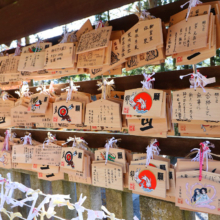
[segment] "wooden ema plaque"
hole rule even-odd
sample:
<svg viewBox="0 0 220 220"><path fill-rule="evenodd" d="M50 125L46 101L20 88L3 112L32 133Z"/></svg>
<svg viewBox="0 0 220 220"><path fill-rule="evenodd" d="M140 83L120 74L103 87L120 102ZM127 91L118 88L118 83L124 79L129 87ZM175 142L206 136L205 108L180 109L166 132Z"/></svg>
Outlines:
<svg viewBox="0 0 220 220"><path fill-rule="evenodd" d="M19 105L11 109L11 125L14 126L26 126L31 127L32 125L32 123L30 119L30 115L28 114L27 107L26 107L22 105Z"/></svg>
<svg viewBox="0 0 220 220"><path fill-rule="evenodd" d="M52 143L47 144L49 145L45 144L44 143L44 147L43 144L36 146L35 146L33 155L33 159L32 160L33 164L49 165L56 166L60 166L60 161L61 157L62 147Z"/></svg>
<svg viewBox="0 0 220 220"><path fill-rule="evenodd" d="M140 54L148 51L155 50L155 49L163 47L163 43L162 24L161 19L158 18L150 20L140 21L130 29L124 34L123 34L121 38L122 50L122 58L126 58Z"/></svg>
<svg viewBox="0 0 220 220"><path fill-rule="evenodd" d="M112 27L110 26L108 27L99 28L95 30L93 30L84 34L80 37L77 49L77 54L78 54L94 50L106 47L108 46L109 41L112 29Z"/></svg>
<svg viewBox="0 0 220 220"><path fill-rule="evenodd" d="M157 118L161 117L162 106L163 98L163 91L159 90L152 89L148 90L140 88L138 89L126 90L125 92L123 105L123 109L122 114L131 115L140 115L147 118L150 117L157 117Z"/></svg>
<svg viewBox="0 0 220 220"><path fill-rule="evenodd" d="M194 211L202 212L219 215L220 207L220 205L218 201L219 193L220 195L219 188L219 181L217 182L211 179L218 174L209 173L209 179L202 178L200 182L198 177L192 178L177 178L176 189L176 206L178 206L182 209L188 209ZM190 173L188 170L188 174L190 177Z"/></svg>
<svg viewBox="0 0 220 220"><path fill-rule="evenodd" d="M196 91L193 89L187 89L173 92L173 107L172 118L178 120L204 120L219 121L220 117L220 113L219 109L220 105L220 100L219 94L220 96L220 91L216 89L209 89L205 88L206 92L205 94L201 88L197 88Z"/></svg>
<svg viewBox="0 0 220 220"><path fill-rule="evenodd" d="M61 158L61 162L60 166L63 168L75 171L83 171L84 167L84 150L78 148L72 147L66 147L62 148Z"/></svg>
<svg viewBox="0 0 220 220"><path fill-rule="evenodd" d="M92 166L92 185L99 187L109 188L123 191L123 171L122 166L114 164L109 161L108 161L106 165L105 162L97 163L93 163Z"/></svg>
<svg viewBox="0 0 220 220"><path fill-rule="evenodd" d="M49 95L46 95L42 93L38 93L33 95L32 94L31 98L27 111L31 113L44 113L45 115L49 102Z"/></svg>
<svg viewBox="0 0 220 220"><path fill-rule="evenodd" d="M115 161L118 165L118 163L122 165L123 169L123 173L126 173L126 163L125 150L121 149L113 148L109 148L108 157L108 161L110 161L114 163ZM95 160L98 161L106 160L106 149L104 148L102 149L96 150L95 153Z"/></svg>
<svg viewBox="0 0 220 220"><path fill-rule="evenodd" d="M84 53L79 54L78 57L77 68L87 68L99 66L103 66L104 61L105 49L103 48L104 49L99 49L91 51Z"/></svg>
<svg viewBox="0 0 220 220"><path fill-rule="evenodd" d="M9 74L15 73L19 73L18 70L18 66L20 58L20 56L15 56L11 55L13 56L6 56L0 57L0 77L2 74L6 74L9 73L7 74L11 73Z"/></svg>
<svg viewBox="0 0 220 220"><path fill-rule="evenodd" d="M17 144L13 145L12 154L12 163L17 163L32 164L33 153L34 151L35 146L31 145L22 145L24 144L16 145Z"/></svg>
<svg viewBox="0 0 220 220"><path fill-rule="evenodd" d="M197 7L192 7L190 11L189 17L201 16L202 15L206 14L210 15L211 6L209 5L200 4L200 5L195 6ZM187 9L180 11L181 12L175 14L170 17L169 27L170 26L171 28L171 26L176 24L180 22L181 21L186 20L187 12L188 14L188 9Z"/></svg>
<svg viewBox="0 0 220 220"><path fill-rule="evenodd" d="M169 168L169 184L170 188L166 191L166 195L172 197L174 197L174 201L175 201L175 197L176 183L175 178L176 180L175 176L176 177L175 173L175 169L173 168Z"/></svg>
<svg viewBox="0 0 220 220"><path fill-rule="evenodd" d="M101 126L116 127L118 128L122 126L121 120L120 105L120 104L112 102L113 101L103 100L102 99L89 103L86 107L86 112L85 123L88 127L88 125L93 126Z"/></svg>
<svg viewBox="0 0 220 220"><path fill-rule="evenodd" d="M59 167L57 166L46 165L36 164L32 164L31 166L31 170L39 173L47 173L45 174L52 173L58 173L59 171Z"/></svg>
<svg viewBox="0 0 220 220"><path fill-rule="evenodd" d="M209 24L209 14L205 14L207 15L204 15L193 17L188 18L188 21L184 20L183 20L176 24L171 26L168 30L168 34L166 48L166 55L169 55L177 53L185 52L191 50L202 48L206 47L207 45L208 36Z"/></svg>
<svg viewBox="0 0 220 220"><path fill-rule="evenodd" d="M139 54L128 58L125 64L126 71L128 71L140 67L151 64L158 64L165 59L164 50L163 48L158 48L160 49L156 49Z"/></svg>
<svg viewBox="0 0 220 220"><path fill-rule="evenodd" d="M188 171L195 170L199 170L199 162L197 161L191 161L191 159L182 159L178 158L177 161L176 172ZM214 172L218 174L220 174L220 162L215 160L209 160L208 163L208 171L210 172ZM203 165L203 170L206 170L206 161Z"/></svg>
<svg viewBox="0 0 220 220"><path fill-rule="evenodd" d="M129 189L133 191L142 193L144 195L157 196L165 198L166 196L166 181L167 183L166 176L166 171L160 170L162 169L155 168L151 166L146 167L145 165L130 165L129 168Z"/></svg>
<svg viewBox="0 0 220 220"><path fill-rule="evenodd" d="M22 53L20 57L18 68L18 71L30 71L30 72L42 70L44 69L44 62L45 52L37 52L35 53Z"/></svg>
<svg viewBox="0 0 220 220"><path fill-rule="evenodd" d="M197 134L199 133L205 135L220 135L220 126L214 125L192 124L179 124L178 127L179 132L182 133L189 133L193 134L197 133Z"/></svg>
<svg viewBox="0 0 220 220"><path fill-rule="evenodd" d="M53 107L53 103L49 103L48 106L47 110L46 110L45 114L28 114L29 117L31 122L34 123L35 123L36 127L50 127L49 125L54 123L52 123Z"/></svg>
<svg viewBox="0 0 220 220"><path fill-rule="evenodd" d="M49 181L64 180L64 173L58 172L60 173L46 173L48 174L44 173L38 173L38 179L41 179Z"/></svg>
<svg viewBox="0 0 220 220"><path fill-rule="evenodd" d="M161 161L153 159L151 159L149 165L150 166L160 169L165 171L166 179L167 183L166 181L166 189L169 189L170 188L169 183L169 171L170 167L169 169L170 163L167 161ZM144 160L131 161L130 165L146 165L146 159L142 159Z"/></svg>
<svg viewBox="0 0 220 220"><path fill-rule="evenodd" d="M15 169L21 169L25 170L32 171L32 164L20 163L12 163L12 168Z"/></svg>
<svg viewBox="0 0 220 220"><path fill-rule="evenodd" d="M45 52L44 68L47 69L67 68L72 68L74 67L74 63L73 58L75 53L74 48L74 44L72 43L61 43L56 45L55 45L46 49Z"/></svg>
<svg viewBox="0 0 220 220"><path fill-rule="evenodd" d="M88 19L82 26L75 34L77 38L77 41L79 41L82 35L93 30L93 28L91 24L90 19ZM68 36L68 42L70 42L71 34Z"/></svg>
<svg viewBox="0 0 220 220"><path fill-rule="evenodd" d="M91 68L89 69L90 77L93 78L100 75L104 74L105 75L114 75L115 73L115 71L114 70L122 67L121 65L126 61L125 59L121 57L121 44L119 40L120 39L117 39L112 41L111 56L111 60L110 65L107 65L107 64L101 67Z"/></svg>
<svg viewBox="0 0 220 220"><path fill-rule="evenodd" d="M59 101L61 102L57 102L53 103L53 122L56 123L64 123L71 124L69 123L76 124L81 124L82 122L82 104L81 102L69 101L68 102L64 101Z"/></svg>
<svg viewBox="0 0 220 220"><path fill-rule="evenodd" d="M8 100L4 100L0 98L0 112L2 116L10 116L11 114L11 108L13 108L15 104L14 101Z"/></svg>

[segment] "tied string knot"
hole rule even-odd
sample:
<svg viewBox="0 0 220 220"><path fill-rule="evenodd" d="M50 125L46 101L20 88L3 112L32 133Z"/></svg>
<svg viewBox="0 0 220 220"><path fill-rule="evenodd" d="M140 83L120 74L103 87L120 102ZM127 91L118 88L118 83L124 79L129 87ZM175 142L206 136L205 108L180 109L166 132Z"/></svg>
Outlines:
<svg viewBox="0 0 220 220"><path fill-rule="evenodd" d="M144 75L144 80L142 81L141 82L143 86L142 85L142 89L148 89L146 90L151 89L152 89L152 81L156 81L154 80L156 79L151 77L156 74L155 73L154 71L152 74L146 74L144 70L143 77Z"/></svg>
<svg viewBox="0 0 220 220"><path fill-rule="evenodd" d="M107 164L109 151L109 148L118 148L117 144L116 143L121 139L115 139L115 137L110 138L112 139L107 140L105 145L106 151L105 164Z"/></svg>
<svg viewBox="0 0 220 220"><path fill-rule="evenodd" d="M105 99L110 97L111 95L111 91L113 91L115 86L114 85L114 81L113 79L109 81L106 80L108 79L103 79L102 82L100 81L97 82L97 86L99 86L98 91L101 90L102 92L102 99Z"/></svg>
<svg viewBox="0 0 220 220"><path fill-rule="evenodd" d="M55 91L54 87L54 83L55 82L51 81L48 91L50 92L48 93L54 93Z"/></svg>
<svg viewBox="0 0 220 220"><path fill-rule="evenodd" d="M153 155L159 155L160 151L161 151L159 147L159 141L158 143L157 139L156 139L152 141L150 145L147 146L146 151L147 155L146 160L146 167L150 164L150 160L153 159Z"/></svg>
<svg viewBox="0 0 220 220"><path fill-rule="evenodd" d="M22 87L21 86L20 91L15 91L15 92L20 98L25 97L29 97L34 93L29 91L29 87L28 83L24 81Z"/></svg>
<svg viewBox="0 0 220 220"><path fill-rule="evenodd" d="M43 41L44 40L40 39L39 35L38 38L36 45L35 53L38 52L42 51L41 50L40 45L40 43L43 43Z"/></svg>
<svg viewBox="0 0 220 220"><path fill-rule="evenodd" d="M3 91L2 90L1 97L3 101L8 100L10 96L7 92Z"/></svg>
<svg viewBox="0 0 220 220"><path fill-rule="evenodd" d="M73 142L72 144L72 148L74 147L84 149L82 150L87 150L91 148L88 147L88 143L81 137L77 137L75 135L73 139L73 137L70 137L66 140L68 141L61 145L69 144L68 143L72 141Z"/></svg>
<svg viewBox="0 0 220 220"><path fill-rule="evenodd" d="M192 73L184 75L182 75L181 74L180 79L182 79L187 76L191 76L190 77L189 81L191 85L190 84L190 88L194 88L195 92L197 87L201 87L203 90L203 92L206 92L204 88L207 84L206 81L206 77L202 75L199 71L198 69L197 72L198 73Z"/></svg>
<svg viewBox="0 0 220 220"><path fill-rule="evenodd" d="M11 134L10 130L6 130L4 134L5 134L5 137L3 146L3 150L1 151L8 151L9 149L9 145Z"/></svg>
<svg viewBox="0 0 220 220"><path fill-rule="evenodd" d="M21 41L19 41L21 40L17 41L17 47L16 47L14 56L19 56L21 52Z"/></svg>
<svg viewBox="0 0 220 220"><path fill-rule="evenodd" d="M43 149L46 143L46 145L49 145L49 143L53 143L58 140L56 139L55 135L52 135L49 131L47 135L48 135L48 136L43 143Z"/></svg>
<svg viewBox="0 0 220 220"><path fill-rule="evenodd" d="M66 102L70 101L71 100L71 96L73 92L77 92L79 87L81 87L76 85L75 85L71 77L70 79L69 86L65 88L61 89L61 91L67 90L65 91L67 91L67 95Z"/></svg>
<svg viewBox="0 0 220 220"><path fill-rule="evenodd" d="M69 34L66 30L63 37L63 38L60 43L66 43L68 39L68 37L70 34L70 32Z"/></svg>
<svg viewBox="0 0 220 220"><path fill-rule="evenodd" d="M138 16L140 21L149 20L157 18L156 17L151 15L150 12L146 11L148 10L144 10L142 11L137 13Z"/></svg>
<svg viewBox="0 0 220 220"><path fill-rule="evenodd" d="M198 152L197 153L196 156L190 161L198 161L200 166L199 182L200 181L202 180L202 168L204 160L205 158L206 160L206 171L208 171L208 159L213 159L211 155L211 151L210 147L214 148L215 146L208 141L207 141L200 143L200 148L195 148L191 150L192 151L190 152L195 151L194 153Z"/></svg>
<svg viewBox="0 0 220 220"><path fill-rule="evenodd" d="M186 21L187 21L192 7L194 7L198 4L202 4L202 2L198 0L190 0L188 1L179 7L183 8L186 4L189 4L188 9L188 11L186 17Z"/></svg>
<svg viewBox="0 0 220 220"><path fill-rule="evenodd" d="M105 27L105 25L102 20L99 20L96 25L95 28L96 29L100 28Z"/></svg>
<svg viewBox="0 0 220 220"><path fill-rule="evenodd" d="M29 133L23 137L19 138L23 141L23 145L28 145L26 144L32 145L32 142L31 133Z"/></svg>

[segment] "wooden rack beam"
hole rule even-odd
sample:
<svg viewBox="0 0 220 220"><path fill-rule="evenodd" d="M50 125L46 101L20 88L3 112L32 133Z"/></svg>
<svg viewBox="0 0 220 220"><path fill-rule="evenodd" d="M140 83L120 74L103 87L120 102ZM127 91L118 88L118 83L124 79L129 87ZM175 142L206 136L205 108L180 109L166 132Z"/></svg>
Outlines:
<svg viewBox="0 0 220 220"><path fill-rule="evenodd" d="M87 0L73 0L75 1L67 0L63 1L57 0L19 0L15 1L11 0L7 0L7 5L5 1L1 4L0 0L0 44L9 44L12 40L19 39L26 36L42 31L72 22L89 16L94 15L105 12L105 11L120 7L126 4L134 2L134 0ZM165 22L169 22L170 16L182 10L179 6L186 2L186 0L181 0L169 4L149 9L149 12L153 15L160 18ZM125 25L121 25L119 20L116 25L121 29L128 30L128 26L133 24L128 21ZM203 2L209 2L213 0L203 0Z"/></svg>
<svg viewBox="0 0 220 220"><path fill-rule="evenodd" d="M132 135L117 133L92 132L83 131L83 132L53 130L47 129L24 129L18 128L20 129L12 129L12 132L14 132L18 135L15 137L23 137L26 131L32 133L32 138L38 141L43 142L47 136L47 133L50 131L54 135L56 135L57 140L66 140L67 138L76 136L79 137L83 137L88 143L89 148L100 148L105 146L106 140L112 137L121 138L121 140L119 143L119 147L127 149L133 152L142 152L142 153L146 152L146 148L153 137L149 137L139 136L136 138ZM206 140L208 140L215 145L215 148L211 150L215 154L220 154L220 142L218 138L210 138L178 137L169 137L167 138L156 138L159 140L161 152L162 155L166 155L178 157L185 157L189 153L191 149L199 147L200 143ZM5 129L0 129L0 135L4 136Z"/></svg>
<svg viewBox="0 0 220 220"><path fill-rule="evenodd" d="M189 77L186 77L181 80L178 76L192 73L193 69L186 69L184 70L179 70L163 72L156 73L155 78L154 88L156 89L171 90L178 90L182 89L189 88L190 84L189 81ZM143 76L141 75L135 75L133 76L129 76L119 77L113 78L115 82L115 90L118 91L124 91L130 89L141 88L142 86L141 81L143 80ZM198 68L201 73L209 78L210 77L216 77L216 83L211 84L206 86L209 87L220 87L220 66L214 66L212 67L208 67ZM99 80L92 80L90 81L86 81L76 82L77 85L80 85L79 91L80 91L92 94L97 94L101 93L97 90L97 81ZM64 88L68 86L68 82L64 84L55 84L54 87L58 92L59 93L61 92L61 88ZM10 90L9 93L15 97L16 97L15 90ZM36 92L36 87L32 87L31 86L30 91L35 93Z"/></svg>

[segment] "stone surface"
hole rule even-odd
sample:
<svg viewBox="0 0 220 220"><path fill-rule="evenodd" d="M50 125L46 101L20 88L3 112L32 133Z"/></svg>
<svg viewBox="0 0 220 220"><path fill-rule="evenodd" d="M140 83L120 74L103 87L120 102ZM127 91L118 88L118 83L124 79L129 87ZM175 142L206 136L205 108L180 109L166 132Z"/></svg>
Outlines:
<svg viewBox="0 0 220 220"><path fill-rule="evenodd" d="M164 201L156 199L143 196L140 196L139 201L140 199L140 210L141 220L188 220L194 220L195 218L195 216L193 212L183 211L176 207L174 203Z"/></svg>
<svg viewBox="0 0 220 220"><path fill-rule="evenodd" d="M82 184L80 183L76 183L77 201L78 201L81 194L82 192L83 196L87 196L87 198L83 204L84 207L90 209L97 210L101 210L102 201L101 198L101 189L98 187L93 186L89 185ZM83 216L86 220L87 216L87 212L84 212L83 215Z"/></svg>

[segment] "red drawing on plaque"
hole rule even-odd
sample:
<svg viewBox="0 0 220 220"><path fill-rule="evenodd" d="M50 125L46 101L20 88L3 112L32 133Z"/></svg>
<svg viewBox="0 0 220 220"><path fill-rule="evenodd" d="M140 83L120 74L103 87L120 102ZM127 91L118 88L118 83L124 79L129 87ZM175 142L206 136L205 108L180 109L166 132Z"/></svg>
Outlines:
<svg viewBox="0 0 220 220"><path fill-rule="evenodd" d="M32 110L31 109L31 106L29 106L27 110L28 111Z"/></svg>
<svg viewBox="0 0 220 220"><path fill-rule="evenodd" d="M152 99L150 95L146 92L142 92L138 94L134 93L130 96L129 101L130 106L132 106L134 110L138 113L143 114L147 112L151 109L152 105Z"/></svg>
<svg viewBox="0 0 220 220"><path fill-rule="evenodd" d="M61 165L62 166L64 166L64 162L62 160Z"/></svg>
<svg viewBox="0 0 220 220"><path fill-rule="evenodd" d="M40 177L43 177L43 174L42 173L38 173L39 178Z"/></svg>
<svg viewBox="0 0 220 220"><path fill-rule="evenodd" d="M33 168L37 168L37 164L33 164Z"/></svg>

